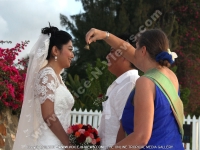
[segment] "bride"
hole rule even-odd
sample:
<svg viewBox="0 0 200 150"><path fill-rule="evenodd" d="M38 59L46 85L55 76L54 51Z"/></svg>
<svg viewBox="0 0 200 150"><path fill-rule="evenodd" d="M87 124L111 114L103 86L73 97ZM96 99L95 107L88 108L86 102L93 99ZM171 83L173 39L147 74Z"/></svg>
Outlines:
<svg viewBox="0 0 200 150"><path fill-rule="evenodd" d="M73 96L71 94L64 84L60 75L63 69L70 67L71 60L73 59L74 55L72 51L73 50L72 39L71 35L64 31L58 30L58 28L50 26L42 29L42 33L36 43L33 47L30 54L28 67L24 93L24 99L21 113L15 142L12 150L35 149L45 149L62 150L69 149L69 139L66 133L66 129L70 124L70 112L74 102Z"/></svg>

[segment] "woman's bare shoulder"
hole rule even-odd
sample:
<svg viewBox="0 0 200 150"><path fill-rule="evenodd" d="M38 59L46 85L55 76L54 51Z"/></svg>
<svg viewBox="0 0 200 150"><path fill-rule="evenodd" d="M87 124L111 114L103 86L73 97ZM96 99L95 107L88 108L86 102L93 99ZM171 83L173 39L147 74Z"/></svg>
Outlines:
<svg viewBox="0 0 200 150"><path fill-rule="evenodd" d="M176 75L173 71L168 68L165 68L160 70L172 83L177 91L178 91L179 87L179 84L178 79Z"/></svg>

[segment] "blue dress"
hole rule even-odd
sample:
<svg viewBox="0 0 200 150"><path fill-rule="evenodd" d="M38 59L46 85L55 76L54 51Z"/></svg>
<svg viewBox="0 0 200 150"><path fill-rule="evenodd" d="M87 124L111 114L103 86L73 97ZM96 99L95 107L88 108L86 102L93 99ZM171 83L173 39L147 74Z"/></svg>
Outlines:
<svg viewBox="0 0 200 150"><path fill-rule="evenodd" d="M150 139L148 143L145 147L144 149L159 150L163 149L176 150L184 150L182 143L181 136L178 125L176 121L169 103L168 100L157 85L155 85L156 87L156 95L154 103L154 117L152 134ZM134 114L134 108L133 104L132 104L135 91L134 89L130 94L126 104L123 112L121 122L122 120L122 125L127 134L134 132L134 126L133 122Z"/></svg>

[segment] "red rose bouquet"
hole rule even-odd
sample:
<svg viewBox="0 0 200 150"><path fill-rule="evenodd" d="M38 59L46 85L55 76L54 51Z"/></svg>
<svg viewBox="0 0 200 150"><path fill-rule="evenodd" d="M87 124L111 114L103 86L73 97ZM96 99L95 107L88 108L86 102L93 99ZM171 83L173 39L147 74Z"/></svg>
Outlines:
<svg viewBox="0 0 200 150"><path fill-rule="evenodd" d="M98 131L90 125L77 124L70 126L67 130L67 134L69 135L69 139L71 144L78 147L79 148L85 150L83 149L92 150L96 150L100 149L100 137L98 135Z"/></svg>

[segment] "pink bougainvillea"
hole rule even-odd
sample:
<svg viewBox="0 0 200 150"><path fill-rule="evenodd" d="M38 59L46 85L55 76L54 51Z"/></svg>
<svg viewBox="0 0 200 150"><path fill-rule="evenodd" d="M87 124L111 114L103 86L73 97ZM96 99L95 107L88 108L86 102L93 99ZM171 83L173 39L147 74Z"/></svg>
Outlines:
<svg viewBox="0 0 200 150"><path fill-rule="evenodd" d="M20 109L22 105L24 92L24 84L26 75L27 63L27 59L18 60L18 63L14 63L15 60L17 55L26 47L29 42L30 41L24 41L26 42L21 42L21 44L18 43L14 48L5 48L7 49L0 48L0 106L4 107L8 107L14 110Z"/></svg>
<svg viewBox="0 0 200 150"><path fill-rule="evenodd" d="M186 110L184 110L188 113L199 115L200 113L200 91L200 58L200 27L199 29L200 21L199 10L200 6L200 2L187 0L183 2L180 1L179 5L174 9L176 14L177 20L179 24L180 28L179 33L180 46L177 48L176 52L178 53L179 57L177 62L177 66L179 67L178 73L178 77L181 85L190 89L189 104Z"/></svg>

